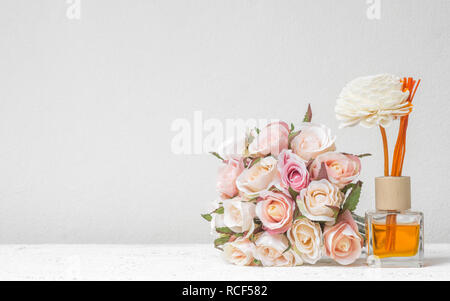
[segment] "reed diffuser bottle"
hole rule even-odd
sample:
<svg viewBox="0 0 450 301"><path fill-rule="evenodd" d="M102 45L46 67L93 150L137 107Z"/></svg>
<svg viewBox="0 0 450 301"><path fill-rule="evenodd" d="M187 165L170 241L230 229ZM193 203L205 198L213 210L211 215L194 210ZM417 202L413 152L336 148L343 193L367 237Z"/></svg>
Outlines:
<svg viewBox="0 0 450 301"><path fill-rule="evenodd" d="M379 177L375 178L375 188L376 210L367 212L366 215L366 234L367 264L372 267L422 267L424 250L423 245L423 214L420 212L411 211L411 192L410 177L399 177Z"/></svg>
<svg viewBox="0 0 450 301"><path fill-rule="evenodd" d="M360 77L350 82L342 91L337 102L336 109L337 118L342 121L341 126L352 126L358 124L368 127L378 126L382 136L384 156L384 177L375 178L376 211L367 212L365 221L367 256L368 265L374 267L423 267L423 213L411 211L411 190L410 177L401 176L406 149L406 134L409 116L413 107L412 102L420 82L410 77L401 79L397 76L386 74L372 76ZM399 129L392 159L392 169L389 173L389 158L387 137L385 128L391 125L394 120L399 120Z"/></svg>

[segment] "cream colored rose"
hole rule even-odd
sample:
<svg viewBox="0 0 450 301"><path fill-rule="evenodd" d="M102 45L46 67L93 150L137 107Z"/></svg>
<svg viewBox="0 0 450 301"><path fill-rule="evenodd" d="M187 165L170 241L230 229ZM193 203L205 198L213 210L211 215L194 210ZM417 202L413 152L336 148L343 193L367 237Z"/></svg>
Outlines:
<svg viewBox="0 0 450 301"><path fill-rule="evenodd" d="M315 158L319 155L323 153L335 150L335 141L336 137L331 135L331 130L326 126L321 124L307 123L303 123L300 129L300 133L296 136L292 140L290 145L293 152L303 159L307 161Z"/></svg>
<svg viewBox="0 0 450 301"><path fill-rule="evenodd" d="M294 221L291 227L287 232L287 236L295 252L300 255L303 260L304 261L311 264L315 264L322 256L322 249L323 245L322 240L322 232L319 224L311 221L308 219L303 217Z"/></svg>
<svg viewBox="0 0 450 301"><path fill-rule="evenodd" d="M302 190L297 198L297 204L302 214L312 221L319 221L334 222L335 220L336 213L340 208L344 198L343 194L336 185L332 184L326 178L318 181L312 181L307 188Z"/></svg>
<svg viewBox="0 0 450 301"><path fill-rule="evenodd" d="M234 197L236 198L225 200L223 202L224 211L223 218L223 222L226 227L230 228L233 232L238 233L249 231L254 228L255 208L255 204L251 202L245 202L239 197Z"/></svg>
<svg viewBox="0 0 450 301"><path fill-rule="evenodd" d="M301 257L295 252L291 249L287 250L289 246L289 242L287 238L282 234L270 234L267 232L263 232L257 239L255 242L256 247L255 258L261 261L263 266L275 266L279 267L284 266L292 266L299 265L303 264Z"/></svg>
<svg viewBox="0 0 450 301"><path fill-rule="evenodd" d="M236 265L246 266L252 264L254 259L255 250L255 246L252 242L245 238L239 238L234 241L224 244L223 249L223 256L225 260Z"/></svg>
<svg viewBox="0 0 450 301"><path fill-rule="evenodd" d="M266 190L274 185L279 185L280 181L279 173L277 167L277 160L271 156L263 158L249 169L245 169L236 180L236 184L239 191L240 191L248 196L258 196L262 191Z"/></svg>

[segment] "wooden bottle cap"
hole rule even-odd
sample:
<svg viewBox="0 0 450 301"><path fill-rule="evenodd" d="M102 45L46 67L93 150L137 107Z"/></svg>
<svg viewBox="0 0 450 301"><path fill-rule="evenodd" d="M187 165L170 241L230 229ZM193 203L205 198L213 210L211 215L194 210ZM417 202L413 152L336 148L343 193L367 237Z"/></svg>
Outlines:
<svg viewBox="0 0 450 301"><path fill-rule="evenodd" d="M376 210L406 210L411 208L411 192L410 177L406 176L396 177L375 177L375 188Z"/></svg>

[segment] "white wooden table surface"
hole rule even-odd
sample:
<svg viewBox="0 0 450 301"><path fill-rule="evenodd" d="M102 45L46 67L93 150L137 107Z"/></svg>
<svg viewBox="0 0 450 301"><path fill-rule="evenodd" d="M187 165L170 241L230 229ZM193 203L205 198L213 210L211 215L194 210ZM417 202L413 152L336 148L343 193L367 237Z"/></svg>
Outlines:
<svg viewBox="0 0 450 301"><path fill-rule="evenodd" d="M362 259L351 266L330 265L326 263L288 268L241 267L228 264L221 259L220 252L208 244L191 244L173 245L0 245L0 280L450 280L450 244L426 244L425 249L425 268L391 269L379 269L366 267Z"/></svg>

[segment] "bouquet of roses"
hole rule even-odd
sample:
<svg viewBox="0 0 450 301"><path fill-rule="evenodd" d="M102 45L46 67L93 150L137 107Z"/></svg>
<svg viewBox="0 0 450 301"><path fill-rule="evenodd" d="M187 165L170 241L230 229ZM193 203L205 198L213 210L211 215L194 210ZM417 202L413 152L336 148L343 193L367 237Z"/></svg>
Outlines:
<svg viewBox="0 0 450 301"><path fill-rule="evenodd" d="M335 139L329 128L324 125L311 122L312 116L310 105L303 121L298 128L280 121L270 123L262 129L255 129L246 134L241 148L234 144L229 144L221 153L212 153L222 161L218 174L217 189L220 195L220 200L215 202L215 210L201 216L210 223L217 237L214 242L215 247L223 251L224 259L238 265L293 266L305 263L314 264L325 255L344 265L351 264L360 256L364 240L360 233L364 230L359 228L353 214L359 200L362 182L357 180L361 170L360 156L336 152Z"/></svg>

